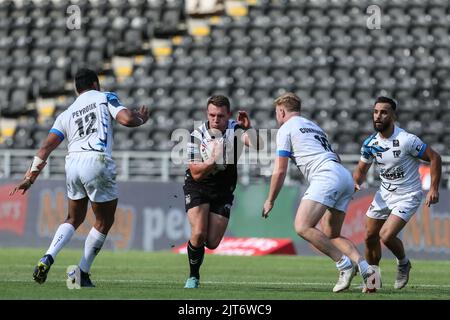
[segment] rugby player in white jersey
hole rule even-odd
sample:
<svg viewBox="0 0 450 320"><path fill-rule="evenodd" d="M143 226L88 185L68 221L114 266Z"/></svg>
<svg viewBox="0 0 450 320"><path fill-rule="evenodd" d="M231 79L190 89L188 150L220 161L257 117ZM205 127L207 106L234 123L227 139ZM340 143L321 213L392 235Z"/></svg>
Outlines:
<svg viewBox="0 0 450 320"><path fill-rule="evenodd" d="M339 278L332 292L338 292L348 289L358 268L365 282L374 272L358 252L354 244L349 240L340 235L347 208L354 192L354 183L350 172L341 165L339 156L333 151L326 135L322 129L310 120L300 116L301 106L301 99L293 93L286 93L275 100L276 118L280 128L277 134L277 151L269 193L262 210L262 217L267 218L283 185L288 166L288 162L291 158L310 184L304 195L298 208L295 220L295 229L297 234L309 242L320 251L334 260L339 271ZM322 218L322 231L315 227Z"/></svg>
<svg viewBox="0 0 450 320"><path fill-rule="evenodd" d="M98 77L94 71L87 69L80 69L75 76L75 84L76 90L79 95L72 105L58 116L46 139L36 154L30 168L26 173L23 181L19 183L11 193L22 190L22 195L30 188L46 164L46 160L54 149L58 147L63 140L67 138L68 150L65 167L68 202L68 217L58 228L46 253L39 261L35 268L33 275L34 280L40 284L44 283L51 266L54 262L59 251L69 242L75 231L83 222L87 212L88 202L90 201L96 220L86 239L83 253L79 263L80 275L79 284L83 287L93 287L89 274L92 263L101 248L114 221L114 216L118 200L118 194L116 182L116 167L112 157L112 119L127 127L136 127L145 123L148 119L148 109L143 106L137 111L132 111L124 107L119 100L116 94L109 92L101 92Z"/></svg>
<svg viewBox="0 0 450 320"><path fill-rule="evenodd" d="M419 159L430 162L431 180L431 186L426 197L425 205L429 206L439 201L439 185L441 174L441 156L416 136L407 132L395 125L396 115L396 104L394 100L386 97L380 97L375 101L373 112L374 133L364 141L361 150L361 158L353 174L356 190L363 183L371 164L375 163L380 172L381 185L374 198L366 214L366 235L365 240L366 248L365 255L367 260L371 265L378 266L382 255L380 240L394 255L397 259L397 273L394 288L401 289L408 283L411 264L405 253L402 241L397 236L420 206L423 197L418 169L420 164ZM363 292L369 291L364 287Z"/></svg>

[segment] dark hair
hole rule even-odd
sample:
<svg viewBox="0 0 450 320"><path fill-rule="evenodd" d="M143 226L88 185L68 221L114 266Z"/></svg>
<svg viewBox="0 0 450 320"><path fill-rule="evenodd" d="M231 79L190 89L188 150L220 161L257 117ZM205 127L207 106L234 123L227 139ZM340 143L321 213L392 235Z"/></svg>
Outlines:
<svg viewBox="0 0 450 320"><path fill-rule="evenodd" d="M397 104L396 103L393 99L383 96L381 96L377 98L374 104L374 106L378 103L385 103L389 104L391 108L395 111L396 111Z"/></svg>
<svg viewBox="0 0 450 320"><path fill-rule="evenodd" d="M97 82L99 85L99 82L97 74L92 70L84 68L83 68L79 70L78 71L75 76L75 86L78 93L91 89L92 89L94 82Z"/></svg>
<svg viewBox="0 0 450 320"><path fill-rule="evenodd" d="M295 94L291 92L287 92L275 99L274 104L275 106L280 105L284 106L287 111L290 112L300 112L301 110L301 99Z"/></svg>
<svg viewBox="0 0 450 320"><path fill-rule="evenodd" d="M207 106L208 108L209 104L212 104L218 107L226 107L228 112L230 111L230 102L228 98L222 95L214 95L210 97L207 102Z"/></svg>

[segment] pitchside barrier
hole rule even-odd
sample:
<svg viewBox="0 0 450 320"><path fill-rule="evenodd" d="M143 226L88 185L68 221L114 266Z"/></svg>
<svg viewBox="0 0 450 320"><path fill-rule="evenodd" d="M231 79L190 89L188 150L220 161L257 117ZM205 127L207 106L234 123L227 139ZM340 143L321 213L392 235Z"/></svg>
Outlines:
<svg viewBox="0 0 450 320"><path fill-rule="evenodd" d="M185 212L182 185L178 183L119 182L119 203L114 224L103 248L117 250L127 250L132 249L149 251L170 250L184 244L190 236L190 228ZM41 179L37 181L25 195L17 194L10 198L9 193L16 181L0 181L0 247L47 247L59 225L67 217L67 204L65 182ZM305 186L284 186L268 219L261 218L261 209L268 191L268 185L258 185L238 186L226 237L287 239L292 241L296 253L300 255L313 255L318 253L308 243L297 236L293 226L294 217L300 199L305 190ZM441 190L439 203L428 208L422 205L410 221L401 235L409 256L415 258L450 259L450 190ZM350 239L362 249L364 244L364 231L365 213L370 204L376 189L367 189L356 193L350 205L341 234ZM80 226L68 247L81 248L94 220L93 213L89 210L85 223ZM253 243L268 244L258 240ZM390 256L387 249L385 255Z"/></svg>

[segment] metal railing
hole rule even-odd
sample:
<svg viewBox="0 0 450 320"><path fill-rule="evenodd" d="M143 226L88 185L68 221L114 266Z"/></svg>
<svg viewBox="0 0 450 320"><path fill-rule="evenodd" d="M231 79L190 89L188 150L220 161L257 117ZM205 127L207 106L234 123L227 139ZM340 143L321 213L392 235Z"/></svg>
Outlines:
<svg viewBox="0 0 450 320"><path fill-rule="evenodd" d="M176 154L168 152L113 151L113 157L117 166L117 181L159 181L163 182L172 181L183 182L186 165L183 158ZM245 154L238 163L239 181L245 185L256 182L269 181L272 173L274 154L258 154L252 151ZM29 166L36 151L29 150L10 149L12 150L0 150L0 179L21 179ZM65 179L65 161L66 151L57 149L49 157L47 165L40 176L47 179ZM290 164L286 179L286 184L295 184L304 181L303 177L294 165ZM450 188L450 156L443 156L443 186ZM351 171L355 168L360 156L356 154L352 155L341 155L342 164ZM378 185L379 178L375 166L371 166L366 182L370 185Z"/></svg>

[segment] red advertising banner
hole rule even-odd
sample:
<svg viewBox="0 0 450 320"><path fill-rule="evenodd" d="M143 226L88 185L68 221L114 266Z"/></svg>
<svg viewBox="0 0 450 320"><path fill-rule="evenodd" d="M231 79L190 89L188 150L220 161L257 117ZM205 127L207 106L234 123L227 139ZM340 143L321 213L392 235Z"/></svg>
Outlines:
<svg viewBox="0 0 450 320"><path fill-rule="evenodd" d="M233 255L256 256L272 254L276 254L295 255L296 253L293 243L291 239L260 238L248 238L224 237L218 247L214 250L212 250L205 248L205 253L223 255ZM182 245L173 249L174 252L187 254L187 244Z"/></svg>
<svg viewBox="0 0 450 320"><path fill-rule="evenodd" d="M23 235L25 229L25 225L28 206L28 195L27 193L23 195L19 192L12 196L9 196L10 191L16 186L13 184L5 184L0 186L0 231L10 231L18 235Z"/></svg>
<svg viewBox="0 0 450 320"><path fill-rule="evenodd" d="M350 202L344 222L342 228L341 235L347 238L352 241L356 245L363 244L364 242L365 235L366 213L373 199L374 193L371 193L364 196L355 199Z"/></svg>

